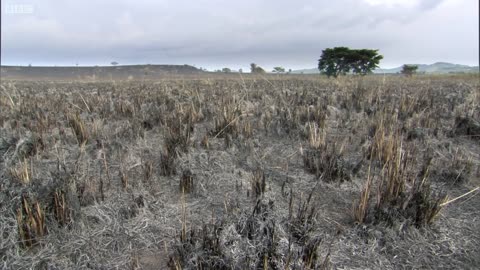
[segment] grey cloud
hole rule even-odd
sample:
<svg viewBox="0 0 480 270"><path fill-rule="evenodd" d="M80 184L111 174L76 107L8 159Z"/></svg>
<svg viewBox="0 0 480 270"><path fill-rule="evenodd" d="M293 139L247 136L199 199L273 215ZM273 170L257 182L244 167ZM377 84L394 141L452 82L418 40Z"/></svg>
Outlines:
<svg viewBox="0 0 480 270"><path fill-rule="evenodd" d="M3 15L2 52L2 62L23 64L27 61L46 63L70 64L78 59L99 64L109 63L111 58L124 63L191 63L205 66L226 65L236 66L240 62L262 61L267 65L283 64L298 67L314 66L316 59L325 47L344 45L354 47L368 47L380 49L382 53L390 53L384 59L396 64L407 58L406 52L413 54L425 54L426 50L409 49L407 40L416 39L425 40L425 33L414 34L419 23L424 26L426 13L435 26L442 22L438 17L452 11L441 7L452 1L418 0L415 5L373 5L357 0L325 1L299 1L273 0L261 1L247 0L234 2L217 0L177 1L130 1L124 0L84 1L26 0L36 8L33 15ZM479 57L474 51L478 44L469 45L464 55L457 58L459 62L468 60L468 54ZM457 5L475 6L475 0L460 0L461 4L455 5L459 12L467 12ZM461 41L469 43L479 39L471 36L474 31L467 31ZM431 54L430 61L442 60L443 49L437 56ZM455 35L455 27L446 26L447 30ZM433 40L438 42L439 36L429 32ZM452 49L456 46L455 41L451 39L448 43ZM464 25L478 31L478 25Z"/></svg>
<svg viewBox="0 0 480 270"><path fill-rule="evenodd" d="M429 10L434 8L440 5L443 1L435 0L422 0L421 2L420 0L419 7L423 10Z"/></svg>

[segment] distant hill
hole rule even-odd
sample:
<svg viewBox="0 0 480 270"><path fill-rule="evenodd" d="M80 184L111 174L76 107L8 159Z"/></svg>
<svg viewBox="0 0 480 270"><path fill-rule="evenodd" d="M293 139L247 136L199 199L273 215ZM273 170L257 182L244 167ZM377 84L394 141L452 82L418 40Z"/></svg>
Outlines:
<svg viewBox="0 0 480 270"><path fill-rule="evenodd" d="M456 64L449 63L443 62L438 62L433 64L427 65L429 64L414 64L418 66L418 72L430 74L436 74L457 73L470 73L479 72L479 66L472 66ZM375 73L399 73L403 67L395 67L397 68L385 69L378 69L373 72Z"/></svg>
<svg viewBox="0 0 480 270"><path fill-rule="evenodd" d="M139 79L153 79L163 75L173 75L177 74L181 75L186 74L198 74L203 73L203 71L192 66L188 65L123 65L119 66L106 66L84 67L52 67L8 66L0 66L0 74L2 78L11 79L59 79L63 80L68 79L96 80L97 79L114 79L118 80Z"/></svg>
<svg viewBox="0 0 480 270"><path fill-rule="evenodd" d="M421 73L434 74L459 73L470 73L479 72L479 66L471 66L455 64L443 62L439 62L432 64L415 64L419 67L417 71ZM395 67L397 68L385 69L378 69L374 70L374 73L381 74L385 73L390 74L399 73L403 67ZM291 73L298 74L319 74L319 70L316 68L307 69L295 70Z"/></svg>
<svg viewBox="0 0 480 270"><path fill-rule="evenodd" d="M294 70L290 73L293 74L318 74L320 73L318 69L319 68L312 68L310 69L304 69Z"/></svg>

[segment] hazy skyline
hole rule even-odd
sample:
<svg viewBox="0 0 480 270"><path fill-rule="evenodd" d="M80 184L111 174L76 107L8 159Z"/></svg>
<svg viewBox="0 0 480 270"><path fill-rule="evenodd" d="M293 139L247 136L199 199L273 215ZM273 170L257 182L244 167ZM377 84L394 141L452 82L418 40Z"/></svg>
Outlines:
<svg viewBox="0 0 480 270"><path fill-rule="evenodd" d="M381 67L392 67L407 63L431 63L440 61L471 65L479 65L479 29L478 0L399 0L279 1L208 1L204 0L190 1L136 1L114 0L95 1L14 0L2 2L2 20L1 49L3 65L107 65L114 60L122 64L189 64L210 69L225 67L246 69L252 61L268 69L274 66L296 69L316 67L321 51L327 47L342 46L377 49L384 57Z"/></svg>

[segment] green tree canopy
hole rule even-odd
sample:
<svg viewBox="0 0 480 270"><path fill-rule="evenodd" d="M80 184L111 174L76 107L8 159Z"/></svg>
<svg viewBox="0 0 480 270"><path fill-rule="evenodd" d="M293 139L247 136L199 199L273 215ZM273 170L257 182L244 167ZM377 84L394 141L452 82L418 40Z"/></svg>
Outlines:
<svg viewBox="0 0 480 270"><path fill-rule="evenodd" d="M347 47L337 47L333 48L328 48L322 51L321 57L319 60L318 68L322 74L325 74L330 77L331 76L336 77L340 75L344 75L350 72L356 74L365 75L372 72L378 65L383 56L378 54L378 50L362 49L354 50Z"/></svg>
<svg viewBox="0 0 480 270"><path fill-rule="evenodd" d="M279 67L274 67L272 71L272 72L277 73L283 73L285 72L285 68L278 66Z"/></svg>
<svg viewBox="0 0 480 270"><path fill-rule="evenodd" d="M416 74L418 67L417 65L408 65L406 64L402 66L402 68L401 73L407 76L413 76L411 75Z"/></svg>

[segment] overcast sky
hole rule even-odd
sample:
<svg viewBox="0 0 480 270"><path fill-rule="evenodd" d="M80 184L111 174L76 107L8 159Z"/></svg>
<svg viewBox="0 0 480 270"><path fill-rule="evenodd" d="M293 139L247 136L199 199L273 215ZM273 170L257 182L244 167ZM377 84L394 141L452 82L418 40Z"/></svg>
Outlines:
<svg viewBox="0 0 480 270"><path fill-rule="evenodd" d="M337 46L378 49L384 56L381 67L392 67L407 63L432 63L440 61L471 65L479 65L479 0L339 0L335 1L319 0L304 1L282 0L241 0L237 1L217 0L105 0L101 1L55 0L11 0L2 2L2 18L1 49L3 65L99 65L107 65L114 60L122 64L190 64L211 69L226 67L246 69L252 61L268 69L274 66L296 69L316 67L322 49Z"/></svg>

